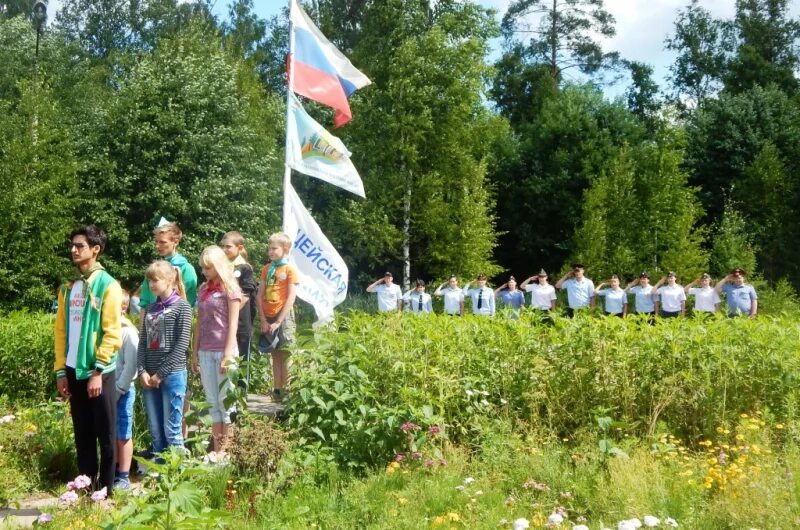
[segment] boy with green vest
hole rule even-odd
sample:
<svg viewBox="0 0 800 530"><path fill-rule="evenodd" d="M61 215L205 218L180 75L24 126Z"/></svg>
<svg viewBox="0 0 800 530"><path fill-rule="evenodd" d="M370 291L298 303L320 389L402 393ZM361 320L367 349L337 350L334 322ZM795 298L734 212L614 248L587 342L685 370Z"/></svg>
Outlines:
<svg viewBox="0 0 800 530"><path fill-rule="evenodd" d="M55 369L58 393L70 403L79 472L92 478L94 489L106 488L111 497L115 471L116 419L115 367L117 353L121 345L121 287L96 260L104 249L107 239L103 230L93 224L72 231L68 247L72 260L78 269L79 276L61 286L58 295L58 309L55 321Z"/></svg>

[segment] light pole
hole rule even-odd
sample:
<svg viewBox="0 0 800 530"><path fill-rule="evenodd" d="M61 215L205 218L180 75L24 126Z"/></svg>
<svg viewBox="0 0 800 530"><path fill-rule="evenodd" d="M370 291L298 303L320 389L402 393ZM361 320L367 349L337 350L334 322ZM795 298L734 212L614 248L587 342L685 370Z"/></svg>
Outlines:
<svg viewBox="0 0 800 530"><path fill-rule="evenodd" d="M32 20L36 28L36 56L38 59L41 30L47 19L47 10L48 4L47 0L36 0L33 5L32 12Z"/></svg>

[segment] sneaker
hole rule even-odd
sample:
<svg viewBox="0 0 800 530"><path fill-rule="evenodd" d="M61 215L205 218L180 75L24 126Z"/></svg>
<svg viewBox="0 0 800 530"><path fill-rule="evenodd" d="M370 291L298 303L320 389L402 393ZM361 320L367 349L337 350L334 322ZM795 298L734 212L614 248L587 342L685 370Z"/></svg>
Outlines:
<svg viewBox="0 0 800 530"><path fill-rule="evenodd" d="M130 482L128 478L117 477L114 481L114 486L113 484L114 489L124 490L128 490L131 486Z"/></svg>

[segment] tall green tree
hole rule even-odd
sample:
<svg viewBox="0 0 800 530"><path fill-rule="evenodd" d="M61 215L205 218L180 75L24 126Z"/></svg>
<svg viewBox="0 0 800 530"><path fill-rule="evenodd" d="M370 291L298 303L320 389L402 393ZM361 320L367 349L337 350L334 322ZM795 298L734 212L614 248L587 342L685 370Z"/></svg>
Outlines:
<svg viewBox="0 0 800 530"><path fill-rule="evenodd" d="M531 122L517 125L512 139L497 143L493 149L496 154L491 176L497 189L498 227L503 233L497 252L499 262L519 275L543 266L549 269L558 269L574 252L574 233L582 218L584 192L596 176L607 169L610 162L616 159L619 149L626 144L636 145L647 135L643 124L619 102L607 102L595 87L567 85L558 97L546 100L539 114Z"/></svg>
<svg viewBox="0 0 800 530"><path fill-rule="evenodd" d="M195 21L174 37L162 39L152 54L143 58L124 81L96 139L95 152L104 153L105 163L94 165L82 174L81 185L86 191L81 207L86 216L107 226L119 243L109 254L121 269L121 277L135 281L141 277L142 266L153 257L151 232L161 215L178 222L186 234L183 247L188 256L196 256L205 244L216 241L226 230L237 229L259 241L279 225L280 199L278 153L274 138L282 127L283 109L280 102L266 97L251 69L225 53L214 28Z"/></svg>
<svg viewBox="0 0 800 530"><path fill-rule="evenodd" d="M727 275L732 269L737 267L742 268L751 275L756 269L756 249L744 218L733 205L730 201L725 203L723 214L712 235L711 271L715 276L720 277Z"/></svg>
<svg viewBox="0 0 800 530"><path fill-rule="evenodd" d="M502 29L507 39L512 40L517 36L521 37L534 63L543 63L548 65L553 79L561 80L565 71L574 68L585 74L593 74L605 68L614 67L619 57L616 52L604 52L598 39L613 37L615 33L615 18L604 8L603 0L513 0L503 18Z"/></svg>
<svg viewBox="0 0 800 530"><path fill-rule="evenodd" d="M18 17L8 20L0 20L0 55L3 59L0 69L0 201L3 205L3 214L0 218L0 228L7 237L0 249L0 307L48 309L58 283L70 269L68 253L63 245L73 224L78 164L71 132L64 122L64 112L47 84L42 83L43 75L37 75L32 59L35 38L27 18ZM57 46L56 41L47 46Z"/></svg>
<svg viewBox="0 0 800 530"><path fill-rule="evenodd" d="M787 172L779 151L772 143L767 142L749 165L744 170L740 178L733 185L731 196L736 201L737 209L748 221L747 231L758 245L757 259L762 273L767 280L775 281L782 277L796 278L800 268L796 261L798 253L794 245L787 244L800 225L800 217L796 208L800 186L796 174Z"/></svg>
<svg viewBox="0 0 800 530"><path fill-rule="evenodd" d="M336 190L324 189L300 175L294 179L324 230L352 265L366 276L388 267L404 271L404 279L440 277L453 273L468 275L497 272L491 252L496 243L493 210L493 195L486 178L490 140L503 131L503 120L493 117L483 104L489 38L498 33L491 13L473 3L441 2L434 11L427 3L410 4L397 0L366 2L350 60L370 77L374 84L357 92L351 100L355 120L340 131L365 182L367 201L351 199Z"/></svg>
<svg viewBox="0 0 800 530"><path fill-rule="evenodd" d="M708 10L702 7L700 0L693 0L680 12L674 23L674 33L665 40L666 49L676 53L676 60L670 67L670 82L672 86L672 96L680 106L693 108L699 105L702 100L717 93L722 88L722 78L725 71L727 53L726 24L721 20L714 18Z"/></svg>
<svg viewBox="0 0 800 530"><path fill-rule="evenodd" d="M655 142L647 141L632 147L623 146L607 168L597 175L586 192L582 219L575 236L576 241L574 259L586 263L595 276L606 277L614 273L631 278L642 270L661 272L675 270L685 277L693 277L706 270L708 259L707 253L703 248L705 229L698 224L703 213L694 190L688 184L688 175L681 169L682 157L682 141L679 131L665 131Z"/></svg>
<svg viewBox="0 0 800 530"><path fill-rule="evenodd" d="M800 64L800 57L798 53L800 41L800 21L790 18L788 10L789 0L737 0L735 18L732 25L735 52L728 65L724 80L726 90L735 93L740 93L756 86L766 87L773 85L786 92L793 93L798 89L797 71Z"/></svg>

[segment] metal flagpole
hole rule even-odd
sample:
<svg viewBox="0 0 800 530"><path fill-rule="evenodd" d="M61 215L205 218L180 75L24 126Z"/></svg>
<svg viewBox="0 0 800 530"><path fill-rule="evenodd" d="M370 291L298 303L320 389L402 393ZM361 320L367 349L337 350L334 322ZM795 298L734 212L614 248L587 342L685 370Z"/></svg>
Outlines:
<svg viewBox="0 0 800 530"><path fill-rule="evenodd" d="M289 18L289 61L286 104L287 110L287 125L284 148L285 152L284 162L285 168L283 182L284 199L283 210L283 219L282 226L285 226L287 215L287 202L288 190L290 185L291 169L289 165L288 134L288 124L291 111L291 103L294 85L294 69L292 63L294 58L295 38L294 29L292 23L291 14L293 5L296 0L289 0L290 17Z"/></svg>

